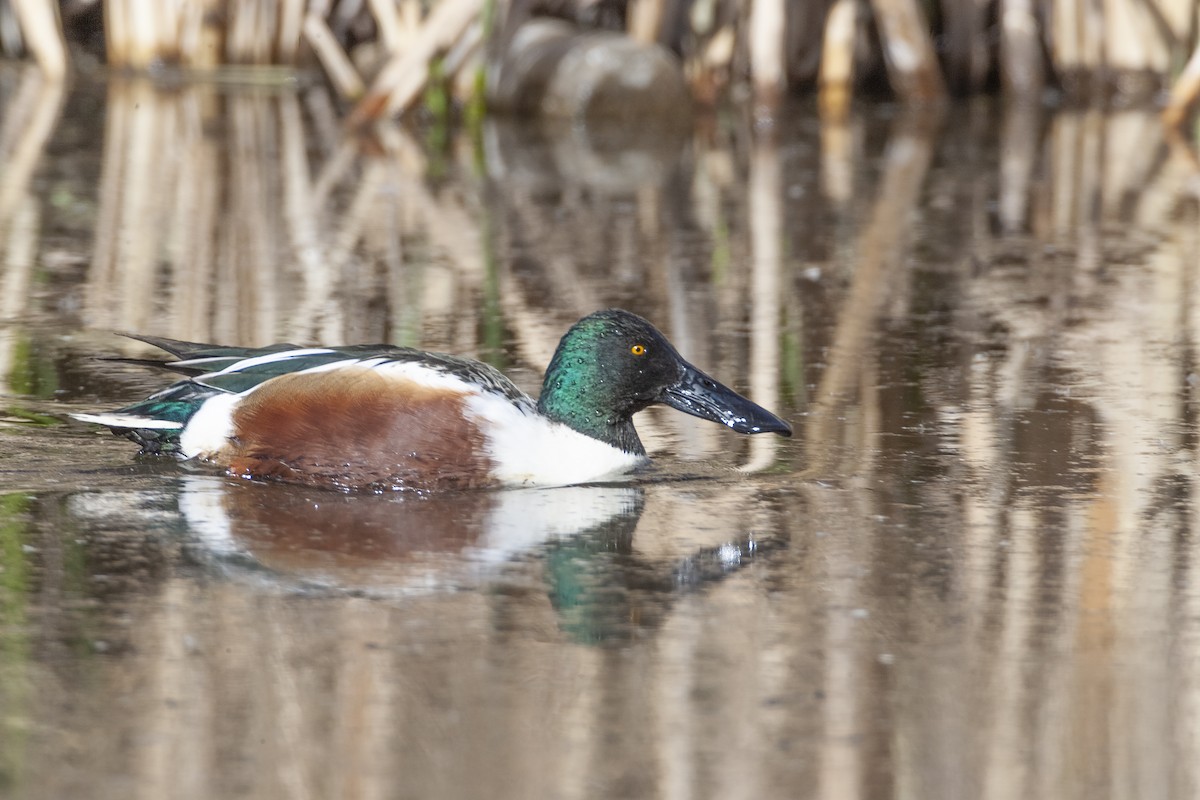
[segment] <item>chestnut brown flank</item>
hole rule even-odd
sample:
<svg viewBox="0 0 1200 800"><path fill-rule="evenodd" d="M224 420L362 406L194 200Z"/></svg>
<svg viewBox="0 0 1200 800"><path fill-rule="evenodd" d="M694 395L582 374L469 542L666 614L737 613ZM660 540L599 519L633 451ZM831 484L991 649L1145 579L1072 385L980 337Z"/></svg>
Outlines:
<svg viewBox="0 0 1200 800"><path fill-rule="evenodd" d="M373 486L425 488L469 488L490 485L491 461L484 450L484 435L464 414L465 394L423 386L409 380L388 377L369 369L351 368L318 373L285 375L269 380L245 398L233 413L233 438L223 457L231 471L242 476L271 478L314 485L360 488Z"/></svg>

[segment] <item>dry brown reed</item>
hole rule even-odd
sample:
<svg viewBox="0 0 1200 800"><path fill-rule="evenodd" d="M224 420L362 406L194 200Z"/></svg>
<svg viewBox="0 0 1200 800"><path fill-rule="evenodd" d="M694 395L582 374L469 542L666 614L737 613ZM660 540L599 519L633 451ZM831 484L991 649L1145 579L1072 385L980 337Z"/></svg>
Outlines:
<svg viewBox="0 0 1200 800"><path fill-rule="evenodd" d="M65 43L59 19L55 0L11 0L24 41L44 74L51 79L58 80L65 74L67 61Z"/></svg>
<svg viewBox="0 0 1200 800"><path fill-rule="evenodd" d="M936 58L928 24L919 5L912 0L873 0L872 8L878 26L890 82L897 94L904 100L921 103L937 102L945 95L945 84Z"/></svg>
<svg viewBox="0 0 1200 800"><path fill-rule="evenodd" d="M853 53L855 37L857 0L835 0L826 21L819 81L822 112L829 118L842 118L848 109L853 89L854 64Z"/></svg>
<svg viewBox="0 0 1200 800"><path fill-rule="evenodd" d="M731 82L747 77L759 105L769 108L786 94L820 87L825 108L833 113L880 76L879 65L886 65L886 82L898 97L916 103L939 102L948 90L967 94L997 84L1007 96L1023 102L1039 102L1044 86L1054 85L1075 100L1102 100L1114 94L1146 99L1173 85L1166 121L1178 127L1200 92L1197 39L1200 34L1200 6L1193 0L1129 0L1038 2L1031 0L947 0L935 5L914 0L815 0L811 2L695 0L678 9L662 0L636 0L626 13L628 33L640 42L670 44L682 54L684 69L702 102L711 102ZM247 0L94 0L102 5L108 65L143 71L167 64L204 72L226 65L320 65L342 98L361 99L352 111L352 123L399 115L415 106L430 77L432 65L455 53L451 73L439 72L464 102L480 87L474 76L484 64L483 0L434 0L425 10L419 0L342 0L251 2ZM9 51L22 44L49 76L62 76L67 66L67 50L55 0L11 0L19 24L17 45L5 34ZM795 26L818 24L821 35L798 35Z"/></svg>
<svg viewBox="0 0 1200 800"><path fill-rule="evenodd" d="M1181 127L1185 123L1188 111L1200 97L1200 44L1195 49L1172 89L1169 100L1163 114L1164 120L1169 127L1176 128Z"/></svg>

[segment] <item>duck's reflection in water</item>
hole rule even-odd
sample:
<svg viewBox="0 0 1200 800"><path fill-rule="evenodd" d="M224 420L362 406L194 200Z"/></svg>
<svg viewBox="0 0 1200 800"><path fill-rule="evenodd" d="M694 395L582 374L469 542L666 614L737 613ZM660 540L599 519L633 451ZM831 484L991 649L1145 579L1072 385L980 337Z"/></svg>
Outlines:
<svg viewBox="0 0 1200 800"><path fill-rule="evenodd" d="M780 548L782 541L771 527L746 528L737 510L739 500L753 502L760 499L749 480L718 488L727 510L697 522L677 506L688 501L676 484L604 485L483 492L348 494L283 485L201 476L183 478L178 503L187 528L192 558L222 574L287 591L333 591L386 599L430 592L487 589L500 595L532 589L546 592L565 633L580 642L622 641L637 636L639 629L658 627L676 596L717 581ZM635 547L636 529L648 505L656 519L654 540ZM677 534L662 536L661 517L676 519Z"/></svg>

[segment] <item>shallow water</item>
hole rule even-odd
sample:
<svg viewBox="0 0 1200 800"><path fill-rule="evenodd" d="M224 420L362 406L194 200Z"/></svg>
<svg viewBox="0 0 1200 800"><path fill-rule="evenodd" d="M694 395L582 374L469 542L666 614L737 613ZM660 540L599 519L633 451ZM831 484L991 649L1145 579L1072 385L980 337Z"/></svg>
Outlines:
<svg viewBox="0 0 1200 800"><path fill-rule="evenodd" d="M688 142L622 140L585 130L549 132L497 125L445 141L389 127L368 141L344 141L323 91L81 84L60 98L26 72L0 72L0 290L0 795L16 797L672 797L1190 798L1200 789L1200 584L1197 580L1198 182L1194 153L1165 139L1153 113L1033 111L972 104L938 118L872 106L839 125L798 106L758 136L736 113L702 121ZM162 386L161 374L95 360L95 354L148 355L113 330L231 343L384 341L476 355L500 366L533 393L559 335L578 316L614 304L653 318L691 361L793 421L795 438L746 438L673 412L648 411L637 423L656 460L652 470L615 485L482 493L351 495L235 480L205 468L134 457L132 445L66 420L70 411L110 407Z"/></svg>

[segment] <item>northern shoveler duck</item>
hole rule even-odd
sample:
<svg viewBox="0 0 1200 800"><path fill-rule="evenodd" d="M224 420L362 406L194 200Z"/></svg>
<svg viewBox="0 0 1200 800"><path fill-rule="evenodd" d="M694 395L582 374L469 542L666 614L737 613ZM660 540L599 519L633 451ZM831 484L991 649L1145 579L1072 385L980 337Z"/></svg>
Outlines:
<svg viewBox="0 0 1200 800"><path fill-rule="evenodd" d="M145 336L134 336L173 355L176 361L148 362L190 376L140 402L109 413L72 415L80 420L103 425L141 445L143 453L170 453L222 465L235 475L346 488L450 488L571 485L611 478L643 464L648 457L630 418L651 404L662 403L692 415L724 424L736 432L792 434L789 424L690 365L649 321L626 311L606 310L584 317L563 336L547 370L540 398L535 402L495 368L475 360L401 347L366 345L306 348L285 344L256 349L224 347Z"/></svg>

